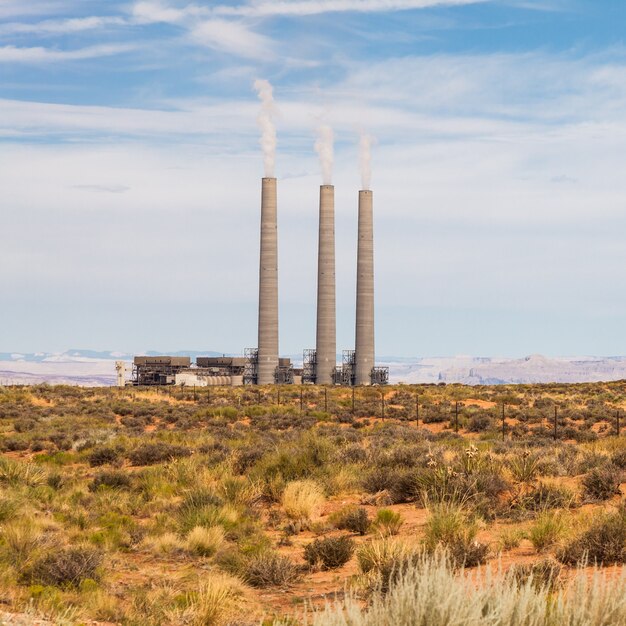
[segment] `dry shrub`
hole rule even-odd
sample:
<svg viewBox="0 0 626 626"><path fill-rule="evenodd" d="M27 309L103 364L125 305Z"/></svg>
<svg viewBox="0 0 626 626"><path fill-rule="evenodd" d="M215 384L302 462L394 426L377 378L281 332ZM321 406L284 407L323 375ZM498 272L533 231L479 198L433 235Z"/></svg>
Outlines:
<svg viewBox="0 0 626 626"><path fill-rule="evenodd" d="M108 471L104 471L96 475L88 487L90 491L95 492L102 489L128 489L131 485L131 479L130 475L122 471L116 470L110 470Z"/></svg>
<svg viewBox="0 0 626 626"><path fill-rule="evenodd" d="M227 619L234 616L239 601L244 594L244 587L242 581L237 578L226 574L211 572L207 578L201 582L197 590L187 594L186 601L191 611L191 618L190 623L196 626L216 626L226 623Z"/></svg>
<svg viewBox="0 0 626 626"><path fill-rule="evenodd" d="M101 552L89 546L74 546L76 547L63 548L49 552L34 561L32 565L25 570L22 575L22 580L31 584L37 584L64 587L78 587L84 580L89 579L97 581L101 578L100 569L103 561L103 557Z"/></svg>
<svg viewBox="0 0 626 626"><path fill-rule="evenodd" d="M115 448L106 446L103 446L94 448L88 457L88 462L91 467L97 467L108 464L113 464L119 461L120 455L119 451Z"/></svg>
<svg viewBox="0 0 626 626"><path fill-rule="evenodd" d="M391 587L387 594L374 596L373 602L363 604L354 593L334 605L329 605L310 616L306 623L312 626L349 626L408 625L449 626L488 624L492 626L518 626L558 624L576 624L588 626L601 626L626 623L626 579L622 576L608 576L597 570L591 577L588 572L580 571L568 587L553 593L544 587L539 589L529 581L521 585L508 576L491 575L488 584L478 584L471 576L458 576L449 562L442 554L435 557L420 557ZM274 626L287 626L291 621L274 622Z"/></svg>
<svg viewBox="0 0 626 626"><path fill-rule="evenodd" d="M315 481L307 480L288 482L282 496L282 505L288 517L297 521L307 521L314 517L319 515L321 508L324 503L325 499L322 489Z"/></svg>
<svg viewBox="0 0 626 626"><path fill-rule="evenodd" d="M24 486L34 487L45 483L47 475L44 469L30 462L17 461L6 457L0 457L0 483L4 483L13 486L26 485Z"/></svg>
<svg viewBox="0 0 626 626"><path fill-rule="evenodd" d="M351 559L354 552L354 542L348 535L338 537L329 537L316 540L306 546L304 552L304 559L312 567L318 566L324 569L332 569L340 567L346 563Z"/></svg>
<svg viewBox="0 0 626 626"><path fill-rule="evenodd" d="M617 468L610 466L605 467L594 468L583 477L582 482L584 496L587 501L602 501L607 500L621 493L619 488L622 472Z"/></svg>
<svg viewBox="0 0 626 626"><path fill-rule="evenodd" d="M200 526L195 526L188 534L186 538L186 547L187 551L198 556L207 557L213 556L224 543L224 532L222 528L218 526L207 528Z"/></svg>
<svg viewBox="0 0 626 626"><path fill-rule="evenodd" d="M157 442L153 443L144 443L128 454L128 457L133 466L139 466L152 465L191 455L191 450L187 447L171 444L164 442Z"/></svg>
<svg viewBox="0 0 626 626"><path fill-rule="evenodd" d="M379 589L384 593L388 591L391 584L395 581L414 563L420 558L421 550L414 548L395 538L386 537L372 541L359 547L356 553L357 560L360 572L365 576L366 585L371 589Z"/></svg>
<svg viewBox="0 0 626 626"><path fill-rule="evenodd" d="M254 587L287 586L297 581L301 575L299 568L287 557L270 550L266 550L250 558L243 564L242 571L243 578L245 582Z"/></svg>
<svg viewBox="0 0 626 626"><path fill-rule="evenodd" d="M2 541L2 553L5 561L19 569L27 566L31 559L44 544L44 537L39 528L30 519L22 519L20 520L15 520L3 526L0 532L0 538Z"/></svg>
<svg viewBox="0 0 626 626"><path fill-rule="evenodd" d="M167 532L154 537L145 537L142 543L145 547L155 554L169 555L178 554L184 551L185 545L175 533Z"/></svg>
<svg viewBox="0 0 626 626"><path fill-rule="evenodd" d="M539 590L543 588L553 590L560 586L563 582L562 574L563 572L563 566L555 560L551 558L547 558L531 564L514 564L510 569L508 574L515 582L518 586L523 586L530 582L535 589Z"/></svg>

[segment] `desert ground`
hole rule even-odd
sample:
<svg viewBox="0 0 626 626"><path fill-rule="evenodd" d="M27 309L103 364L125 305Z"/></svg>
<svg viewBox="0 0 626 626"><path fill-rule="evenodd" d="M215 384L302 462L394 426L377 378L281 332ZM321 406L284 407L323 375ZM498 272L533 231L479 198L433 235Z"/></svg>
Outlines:
<svg viewBox="0 0 626 626"><path fill-rule="evenodd" d="M609 624L626 620L626 510L623 501L626 461L626 435L620 431L626 410L626 382L470 387L458 385L409 385L351 389L310 387L159 389L82 388L63 386L0 387L0 624L193 624L245 626L256 624L468 624L474 615L491 616L488 624Z"/></svg>

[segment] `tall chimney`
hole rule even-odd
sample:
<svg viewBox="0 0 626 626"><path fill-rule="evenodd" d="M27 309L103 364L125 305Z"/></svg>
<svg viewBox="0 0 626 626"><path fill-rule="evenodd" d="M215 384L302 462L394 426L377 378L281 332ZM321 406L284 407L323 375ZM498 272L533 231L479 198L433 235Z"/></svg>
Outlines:
<svg viewBox="0 0 626 626"><path fill-rule="evenodd" d="M279 340L278 325L278 262L277 239L277 183L276 178L262 178L260 257L259 299L258 344L258 385L273 384L275 380L275 372L278 365Z"/></svg>
<svg viewBox="0 0 626 626"><path fill-rule="evenodd" d="M371 385L371 371L375 363L374 302L374 261L373 238L373 198L371 190L360 190L359 195L357 273L356 316L355 367L355 385Z"/></svg>
<svg viewBox="0 0 626 626"><path fill-rule="evenodd" d="M321 185L320 190L318 267L317 331L316 340L316 385L331 384L333 380L333 370L336 365L336 297L335 274L335 236L334 213L334 185Z"/></svg>

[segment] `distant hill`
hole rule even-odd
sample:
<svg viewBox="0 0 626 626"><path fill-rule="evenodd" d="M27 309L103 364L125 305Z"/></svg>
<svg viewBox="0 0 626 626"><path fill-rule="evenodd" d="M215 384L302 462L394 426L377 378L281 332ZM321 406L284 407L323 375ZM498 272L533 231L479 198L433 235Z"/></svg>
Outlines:
<svg viewBox="0 0 626 626"><path fill-rule="evenodd" d="M379 357L379 363L390 367L390 379L392 383L458 383L474 385L549 383L549 382L572 383L609 381L626 379L626 357L558 357L550 358L539 355L533 355L521 359L465 356L412 358L398 357ZM113 385L115 381L114 361L123 360L129 364L129 373L133 354L109 351L69 350L62 353L0 353L0 384L67 384L89 386ZM173 356L190 356L192 360L199 356L222 356L219 352L190 350L167 353ZM158 351L146 351L146 355L165 354ZM294 354L293 359L296 364L298 357Z"/></svg>

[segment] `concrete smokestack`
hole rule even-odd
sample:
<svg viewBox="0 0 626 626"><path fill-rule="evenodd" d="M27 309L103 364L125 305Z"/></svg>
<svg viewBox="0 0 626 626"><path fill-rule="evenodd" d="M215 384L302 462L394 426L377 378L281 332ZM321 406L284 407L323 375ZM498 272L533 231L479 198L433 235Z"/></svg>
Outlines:
<svg viewBox="0 0 626 626"><path fill-rule="evenodd" d="M331 384L333 380L333 370L336 365L336 296L335 273L335 233L334 210L334 185L321 185L320 190L318 267L317 325L316 344L316 384Z"/></svg>
<svg viewBox="0 0 626 626"><path fill-rule="evenodd" d="M374 261L373 238L373 198L371 190L360 190L359 195L357 273L355 362L355 385L371 385L371 371L375 363L374 297Z"/></svg>
<svg viewBox="0 0 626 626"><path fill-rule="evenodd" d="M260 257L259 299L258 344L258 385L273 384L275 380L275 372L278 365L279 342L278 319L278 262L277 239L277 182L275 178L262 178Z"/></svg>

